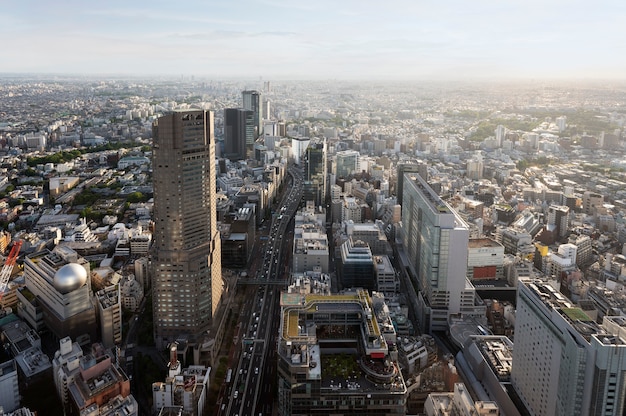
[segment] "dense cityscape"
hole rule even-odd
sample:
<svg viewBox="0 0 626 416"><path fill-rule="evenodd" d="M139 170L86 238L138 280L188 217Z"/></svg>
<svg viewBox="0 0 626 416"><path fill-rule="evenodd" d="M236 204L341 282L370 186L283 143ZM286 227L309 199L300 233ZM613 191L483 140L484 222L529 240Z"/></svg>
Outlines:
<svg viewBox="0 0 626 416"><path fill-rule="evenodd" d="M449 82L221 80L189 75L156 78L5 74L0 79L0 251L4 263L0 276L1 333L0 415L160 416L223 415L624 415L626 410L626 83L597 81Z"/></svg>

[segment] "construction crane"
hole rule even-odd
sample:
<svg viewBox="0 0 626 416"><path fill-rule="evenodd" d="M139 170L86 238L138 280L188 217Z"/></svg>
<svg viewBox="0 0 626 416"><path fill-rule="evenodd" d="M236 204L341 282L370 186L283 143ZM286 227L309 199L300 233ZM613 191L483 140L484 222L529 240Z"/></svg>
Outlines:
<svg viewBox="0 0 626 416"><path fill-rule="evenodd" d="M14 266L18 257L23 241L18 239L13 245L2 269L0 272L0 300L1 300L5 292L7 286Z"/></svg>

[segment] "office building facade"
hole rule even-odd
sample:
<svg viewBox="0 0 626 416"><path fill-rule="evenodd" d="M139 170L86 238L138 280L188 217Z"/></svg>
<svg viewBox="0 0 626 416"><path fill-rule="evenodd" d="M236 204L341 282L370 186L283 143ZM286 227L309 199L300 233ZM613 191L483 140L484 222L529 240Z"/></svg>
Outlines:
<svg viewBox="0 0 626 416"><path fill-rule="evenodd" d="M467 278L467 267L469 232L468 226L456 212L436 194L418 173L405 173L403 180L403 203L402 208L403 242L413 280L417 279L418 289L418 318L423 332L447 329L449 315L454 314L472 314L476 311L475 290Z"/></svg>
<svg viewBox="0 0 626 416"><path fill-rule="evenodd" d="M515 340L511 374L512 385L531 415L622 415L626 396L626 341L619 335L598 324L550 285L538 280L521 280L518 287Z"/></svg>
<svg viewBox="0 0 626 416"><path fill-rule="evenodd" d="M263 111L262 102L262 95L259 91L253 90L246 90L242 92L243 109L253 111L254 135L251 141L246 144L252 148L254 141L262 132Z"/></svg>
<svg viewBox="0 0 626 416"><path fill-rule="evenodd" d="M251 156L252 148L254 141L254 111L237 108L228 108L224 110L224 157L234 161L245 160Z"/></svg>
<svg viewBox="0 0 626 416"><path fill-rule="evenodd" d="M426 163L414 161L412 162L407 162L399 163L397 167L397 184L396 189L397 203L402 206L403 198L404 176L405 173L416 173L420 175L425 181L428 181L428 167Z"/></svg>
<svg viewBox="0 0 626 416"><path fill-rule="evenodd" d="M219 233L216 222L216 180L213 112L203 110L181 110L161 117L153 124L154 216L155 225L152 263L154 327L156 345L163 348L180 337L186 338L189 342L200 342L213 324L213 318L220 303L223 287L221 272L221 249Z"/></svg>
<svg viewBox="0 0 626 416"><path fill-rule="evenodd" d="M314 201L316 206L324 205L327 197L327 177L327 147L325 138L318 142L311 142L307 148L304 160L304 176L303 201Z"/></svg>
<svg viewBox="0 0 626 416"><path fill-rule="evenodd" d="M372 291L377 290L377 284L374 271L374 260L368 244L360 240L353 240L351 237L340 246L340 268L338 269L340 276L340 283L343 288L363 288Z"/></svg>
<svg viewBox="0 0 626 416"><path fill-rule="evenodd" d="M336 178L344 178L349 176L361 172L360 167L360 155L358 151L352 150L346 150L344 151L340 151L336 153L335 158L334 171Z"/></svg>

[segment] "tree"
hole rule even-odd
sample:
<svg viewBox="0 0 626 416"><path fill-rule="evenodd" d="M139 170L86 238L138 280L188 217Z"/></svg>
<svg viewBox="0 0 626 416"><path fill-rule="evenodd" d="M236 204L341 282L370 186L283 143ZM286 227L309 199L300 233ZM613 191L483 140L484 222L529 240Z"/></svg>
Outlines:
<svg viewBox="0 0 626 416"><path fill-rule="evenodd" d="M132 203L146 202L148 199L146 195L141 192L136 191L128 195L127 200L127 202Z"/></svg>

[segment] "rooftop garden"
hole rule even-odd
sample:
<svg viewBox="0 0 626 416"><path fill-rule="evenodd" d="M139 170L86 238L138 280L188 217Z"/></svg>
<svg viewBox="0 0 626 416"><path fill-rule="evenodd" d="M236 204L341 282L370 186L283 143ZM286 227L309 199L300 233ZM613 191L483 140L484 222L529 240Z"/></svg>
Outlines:
<svg viewBox="0 0 626 416"><path fill-rule="evenodd" d="M362 376L362 371L358 363L356 356L343 353L342 354L324 355L321 356L323 378L330 378L347 379Z"/></svg>

